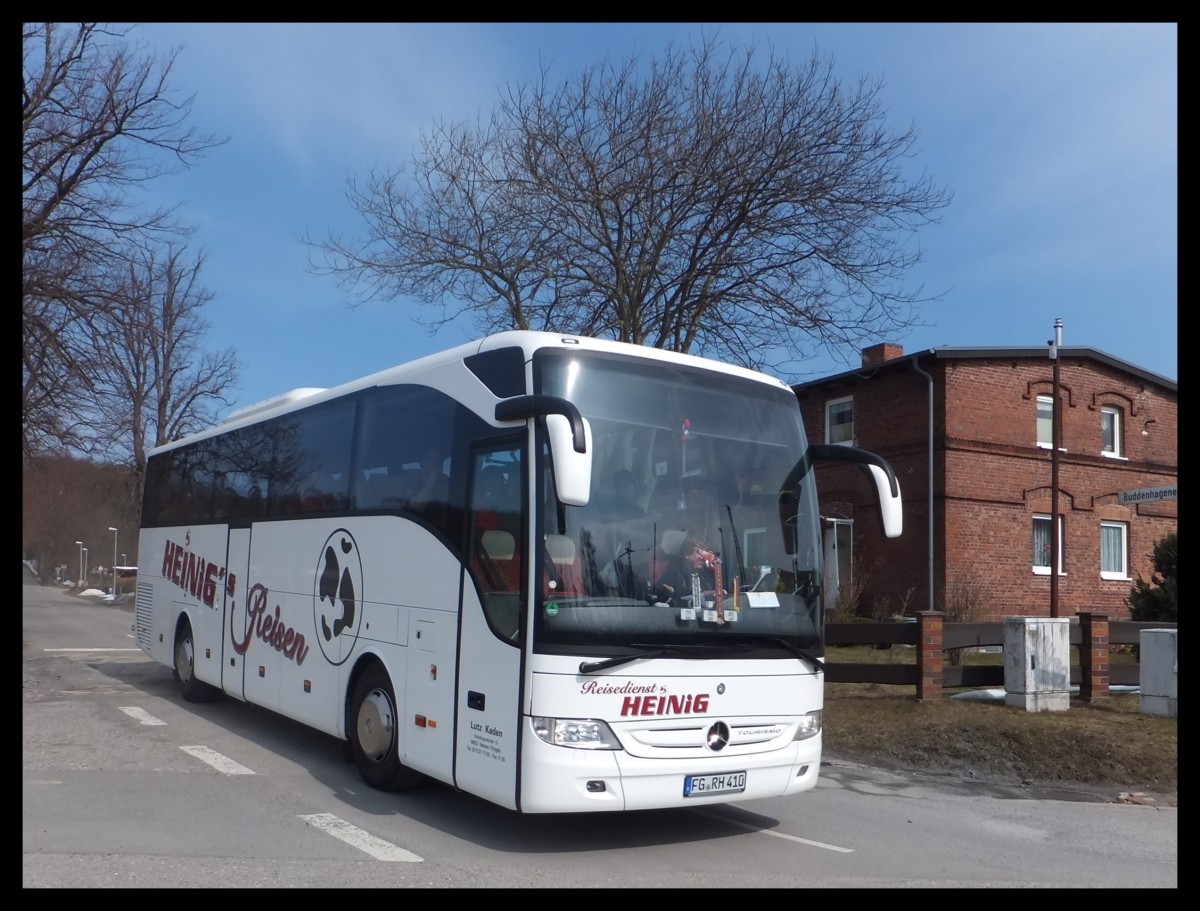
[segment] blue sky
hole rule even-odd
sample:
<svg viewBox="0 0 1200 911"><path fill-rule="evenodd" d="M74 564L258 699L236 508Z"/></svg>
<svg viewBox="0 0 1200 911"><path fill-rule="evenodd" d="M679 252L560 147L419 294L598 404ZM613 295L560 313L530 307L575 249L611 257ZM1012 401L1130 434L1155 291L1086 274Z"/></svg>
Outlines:
<svg viewBox="0 0 1200 911"><path fill-rule="evenodd" d="M302 235L361 237L362 223L343 195L345 178L408 164L421 133L438 120L486 118L504 87L529 80L546 61L559 82L600 59L657 54L671 41L684 45L710 32L741 47L755 40L802 65L814 49L833 60L837 78L852 85L861 76L884 80L880 101L893 127L920 131L912 166L955 195L952 204L918 236L926 260L907 277L910 289L943 296L918 314L926 325L889 339L911 352L937 346L1043 346L1053 335L1054 320L1063 318L1063 345L1091 347L1173 380L1177 379L1178 27L1173 23L318 23L144 23L130 35L156 52L182 46L170 84L182 94L196 94L190 125L231 139L186 172L156 180L153 189L199 228L192 245L207 255L202 282L216 296L206 310L211 348L234 347L243 366L233 408L301 386L332 386L470 339L471 328L450 326L433 336L413 319L425 306L407 299L360 304L329 277L311 274ZM840 359L820 355L785 380L798 382L847 369Z"/></svg>

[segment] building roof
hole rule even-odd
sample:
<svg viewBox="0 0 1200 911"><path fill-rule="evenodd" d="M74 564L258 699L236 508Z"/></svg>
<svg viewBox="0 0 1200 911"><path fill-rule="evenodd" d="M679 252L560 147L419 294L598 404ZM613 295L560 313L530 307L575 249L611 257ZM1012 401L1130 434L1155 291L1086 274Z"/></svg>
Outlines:
<svg viewBox="0 0 1200 911"><path fill-rule="evenodd" d="M1037 358L1049 361L1049 346L1035 347L964 347L940 346L912 353L874 361L852 369L807 382L791 384L795 391L817 388L831 382L866 376L883 367L893 367L924 358L949 360L1015 358ZM1177 394L1177 381L1149 371L1094 348L1059 346L1060 358L1071 358L1091 360L1135 376Z"/></svg>

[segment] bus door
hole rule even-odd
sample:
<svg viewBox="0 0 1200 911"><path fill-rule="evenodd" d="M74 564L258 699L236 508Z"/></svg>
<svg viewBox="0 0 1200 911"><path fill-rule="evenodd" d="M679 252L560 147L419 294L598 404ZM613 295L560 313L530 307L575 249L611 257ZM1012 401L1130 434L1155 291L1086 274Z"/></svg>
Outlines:
<svg viewBox="0 0 1200 911"><path fill-rule="evenodd" d="M511 809L516 809L519 747L521 657L529 555L523 545L529 524L524 519L527 497L522 462L524 435L499 442L489 441L487 448L472 452L469 496L467 562L463 569L460 645L458 667L455 779L458 786Z"/></svg>
<svg viewBox="0 0 1200 911"><path fill-rule="evenodd" d="M227 574L224 587L220 648L222 673L221 685L225 692L240 699L245 699L244 689L245 681L244 672L245 656L233 649L233 641L246 642L248 633L247 588L251 532L251 528L231 528L229 532L226 566Z"/></svg>

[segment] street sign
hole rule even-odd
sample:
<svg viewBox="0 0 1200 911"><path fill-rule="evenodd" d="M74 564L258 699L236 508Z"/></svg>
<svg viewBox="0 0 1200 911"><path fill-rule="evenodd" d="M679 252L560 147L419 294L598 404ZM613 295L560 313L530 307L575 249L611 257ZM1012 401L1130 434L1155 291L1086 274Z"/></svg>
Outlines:
<svg viewBox="0 0 1200 911"><path fill-rule="evenodd" d="M1119 493L1118 498L1120 504L1125 505L1147 502L1170 500L1177 500L1177 485L1172 485L1123 491Z"/></svg>

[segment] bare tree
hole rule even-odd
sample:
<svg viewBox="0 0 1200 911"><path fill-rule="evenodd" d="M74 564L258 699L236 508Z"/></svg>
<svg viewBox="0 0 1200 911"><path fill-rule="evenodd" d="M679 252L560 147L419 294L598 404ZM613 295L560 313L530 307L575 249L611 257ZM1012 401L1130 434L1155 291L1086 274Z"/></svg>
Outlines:
<svg viewBox="0 0 1200 911"><path fill-rule="evenodd" d="M878 102L881 82L844 88L817 52L798 70L772 53L760 67L755 49L727 51L709 37L685 53L670 47L644 69L635 56L618 66L600 63L555 87L545 66L536 81L507 90L486 125L439 124L423 138L409 179L402 168L348 181L346 197L366 222L366 239L354 243L335 235L314 243L313 270L333 275L364 300L409 295L443 308L431 328L468 313L478 329L535 328L612 338L776 369L819 346L849 360L863 342L916 324L922 291L907 292L902 279L922 255L913 235L951 200L925 176L907 180L902 163L912 154L916 131L888 132Z"/></svg>
<svg viewBox="0 0 1200 911"><path fill-rule="evenodd" d="M176 99L167 84L176 53L158 60L127 44L128 29L113 32L94 24L24 23L22 120L23 190L23 455L80 443L78 413L93 389L89 337L97 320L114 301L112 277L124 275L124 264L152 241L184 235L188 229L174 221L172 209L146 210L133 190L160 174L184 167L223 140L200 136L186 125L192 99Z"/></svg>
<svg viewBox="0 0 1200 911"><path fill-rule="evenodd" d="M119 529L120 554L125 553L130 562L136 562L140 514L132 493L136 485L131 468L123 465L95 462L67 455L52 454L38 456L24 462L22 474L22 555L35 561L42 582L54 581L56 566L66 566L66 579L78 580L82 552L79 540L90 549L89 565L111 562L113 535L108 529L115 526Z"/></svg>
<svg viewBox="0 0 1200 911"><path fill-rule="evenodd" d="M124 278L93 326L90 360L95 384L96 417L87 436L89 448L106 452L109 458L122 454L134 470L140 492L149 449L216 423L218 409L231 404L223 393L237 381L238 363L233 349L213 353L201 347L209 327L201 312L213 297L200 283L204 256L189 257L186 246L169 244L160 250L145 250L140 259L128 261Z"/></svg>

